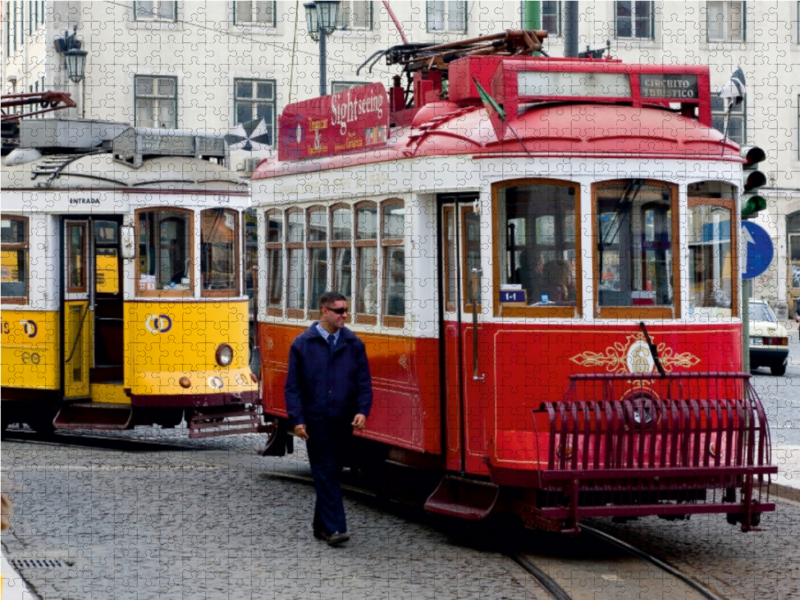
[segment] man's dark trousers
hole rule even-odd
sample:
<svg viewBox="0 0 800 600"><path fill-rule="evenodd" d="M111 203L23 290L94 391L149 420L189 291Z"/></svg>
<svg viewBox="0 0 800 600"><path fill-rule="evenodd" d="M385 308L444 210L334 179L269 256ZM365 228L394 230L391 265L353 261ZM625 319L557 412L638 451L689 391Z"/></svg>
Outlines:
<svg viewBox="0 0 800 600"><path fill-rule="evenodd" d="M347 526L339 478L345 456L352 439L352 418L310 417L306 419L308 438L306 444L316 491L316 501L313 525L315 531L327 534L336 532L343 533L347 531Z"/></svg>

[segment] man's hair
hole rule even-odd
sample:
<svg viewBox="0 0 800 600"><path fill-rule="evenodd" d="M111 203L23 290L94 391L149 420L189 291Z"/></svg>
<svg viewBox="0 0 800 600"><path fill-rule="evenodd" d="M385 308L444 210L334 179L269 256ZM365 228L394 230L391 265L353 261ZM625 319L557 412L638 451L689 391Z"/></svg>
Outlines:
<svg viewBox="0 0 800 600"><path fill-rule="evenodd" d="M320 312L323 307L329 307L335 303L341 301L346 301L346 297L341 294L341 293L333 291L326 292L320 297L319 304Z"/></svg>

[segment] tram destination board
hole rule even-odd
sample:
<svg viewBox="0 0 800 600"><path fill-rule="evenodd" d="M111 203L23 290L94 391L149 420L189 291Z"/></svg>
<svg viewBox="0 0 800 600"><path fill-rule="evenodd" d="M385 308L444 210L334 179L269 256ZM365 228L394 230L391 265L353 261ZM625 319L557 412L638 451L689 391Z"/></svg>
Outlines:
<svg viewBox="0 0 800 600"><path fill-rule="evenodd" d="M698 97L698 83L696 75L686 74L675 75L659 74L643 74L639 74L642 99L643 98L680 99L680 100L695 99Z"/></svg>

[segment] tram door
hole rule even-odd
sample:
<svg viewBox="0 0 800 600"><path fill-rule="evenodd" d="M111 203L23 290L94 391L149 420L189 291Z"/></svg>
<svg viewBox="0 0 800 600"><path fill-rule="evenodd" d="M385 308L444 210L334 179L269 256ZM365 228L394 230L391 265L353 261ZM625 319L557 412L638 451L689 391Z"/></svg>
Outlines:
<svg viewBox="0 0 800 600"><path fill-rule="evenodd" d="M63 360L64 394L66 398L86 398L93 394L91 384L123 382L123 304L121 284L121 266L119 242L119 216L64 219L64 285Z"/></svg>
<svg viewBox="0 0 800 600"><path fill-rule="evenodd" d="M488 367L486 356L480 352L485 346L480 339L481 331L479 320L482 290L485 285L484 275L480 272L481 259L480 218L474 207L477 195L439 196L440 240L440 300L443 310L441 334L443 365L443 391L445 395L445 444L448 469L456 471L470 470L474 472L486 469L483 458L486 454L486 432L484 428L487 407L482 399L486 371ZM473 310L477 303L478 311Z"/></svg>

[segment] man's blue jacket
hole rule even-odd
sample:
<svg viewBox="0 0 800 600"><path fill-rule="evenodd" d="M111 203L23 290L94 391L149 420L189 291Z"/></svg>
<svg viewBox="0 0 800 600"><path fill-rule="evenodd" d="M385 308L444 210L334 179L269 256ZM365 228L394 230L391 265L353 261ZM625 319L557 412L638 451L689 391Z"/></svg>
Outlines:
<svg viewBox="0 0 800 600"><path fill-rule="evenodd" d="M305 424L308 417L344 417L351 418L357 414L369 415L373 399L371 379L364 343L346 327L340 330L339 338L332 353L326 341L319 332L316 321L291 344L288 372L284 390L287 409L292 426Z"/></svg>

